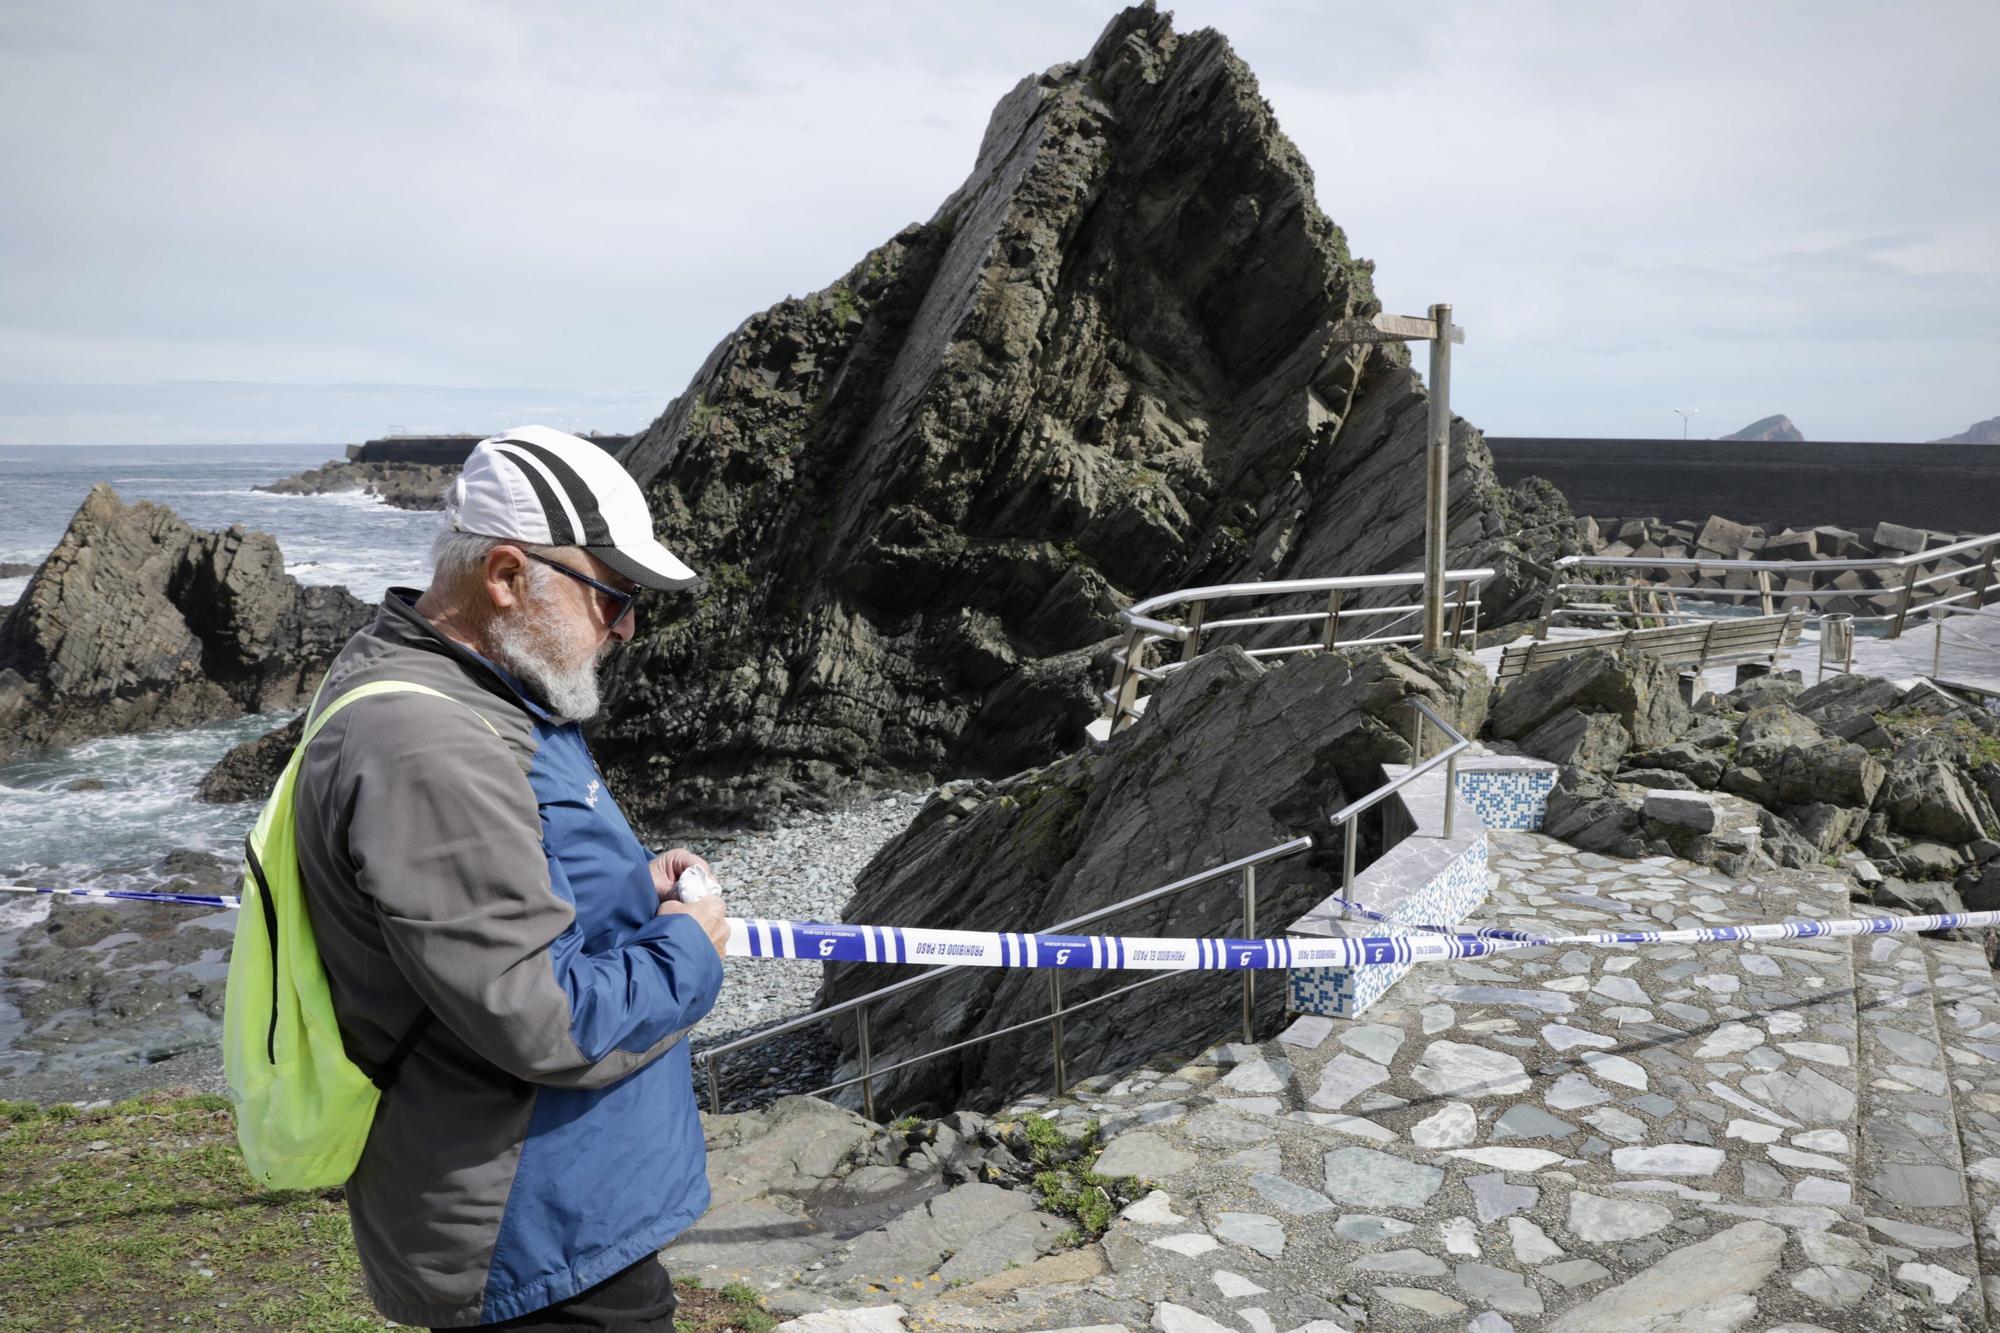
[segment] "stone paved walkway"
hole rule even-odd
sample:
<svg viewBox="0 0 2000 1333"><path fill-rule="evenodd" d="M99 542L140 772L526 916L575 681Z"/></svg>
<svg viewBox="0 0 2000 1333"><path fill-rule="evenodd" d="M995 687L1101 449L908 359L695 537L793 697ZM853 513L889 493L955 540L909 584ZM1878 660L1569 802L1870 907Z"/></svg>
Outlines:
<svg viewBox="0 0 2000 1333"><path fill-rule="evenodd" d="M1086 1084L1054 1103L1024 1105L1072 1125L1097 1117L1113 1138L1099 1169L1148 1177L1159 1189L1113 1224L1097 1256L1057 1254L872 1315L910 1329L1161 1329L1173 1333L1328 1333L1337 1329L1600 1330L1985 1328L2000 1299L2000 1000L1976 945L1894 936L1742 946L1547 949L1418 968L1359 1022L1302 1017L1277 1039ZM1536 834L1496 833L1491 852L1498 883L1479 923L1562 931L1640 925L1675 927L1848 914L1848 883L1834 874L1778 870L1746 883L1666 858L1631 863L1577 851Z"/></svg>

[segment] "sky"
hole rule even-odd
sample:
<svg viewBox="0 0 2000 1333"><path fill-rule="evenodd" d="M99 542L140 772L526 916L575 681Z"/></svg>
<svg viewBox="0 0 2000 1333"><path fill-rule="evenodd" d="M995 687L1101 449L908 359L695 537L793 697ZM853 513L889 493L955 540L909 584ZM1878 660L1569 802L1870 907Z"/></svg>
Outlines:
<svg viewBox="0 0 2000 1333"><path fill-rule="evenodd" d="M990 108L1023 76L1083 56L1116 7L1073 0L776 0L600 2L68 0L0 9L0 444L350 442L398 430L488 431L526 422L625 432L649 423L740 320L780 300L823 288L905 224L926 219L968 173ZM2000 8L1993 0L1731 0L1727 3L1204 0L1172 6L1180 31L1213 26L1228 35L1315 171L1320 204L1376 267L1378 290L1392 312L1451 301L1468 341L1453 354L1453 407L1492 435L1662 436L1724 434L1768 413L1787 412L1811 440L1931 439L2000 413Z"/></svg>

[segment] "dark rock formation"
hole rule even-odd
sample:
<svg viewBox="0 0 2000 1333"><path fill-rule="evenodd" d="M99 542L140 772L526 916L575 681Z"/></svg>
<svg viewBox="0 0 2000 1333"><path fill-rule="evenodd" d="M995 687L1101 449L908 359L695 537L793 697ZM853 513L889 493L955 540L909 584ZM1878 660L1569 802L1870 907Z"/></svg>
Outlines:
<svg viewBox="0 0 2000 1333"><path fill-rule="evenodd" d="M1735 432L1721 437L1725 440L1756 441L1803 442L1805 438L1788 416L1777 414L1759 419Z"/></svg>
<svg viewBox="0 0 2000 1333"><path fill-rule="evenodd" d="M1757 678L1687 711L1671 691L1672 671L1601 651L1551 665L1512 682L1491 711L1490 734L1565 766L1549 805L1545 831L1580 847L1629 857L1666 853L1725 866L1734 874L1770 864L1794 867L1860 863L1874 882L1885 872L1909 880L1958 881L1960 889L1985 899L1991 864L2000 854L2000 717L1937 687L1841 674L1807 689L1794 672ZM1628 740L1656 697L1673 700L1644 730L1651 744Z"/></svg>
<svg viewBox="0 0 2000 1333"><path fill-rule="evenodd" d="M1614 769L1630 748L1650 749L1674 743L1686 729L1689 714L1680 696L1675 671L1655 657L1622 655L1607 649L1592 649L1519 676L1509 683L1494 707L1489 729L1496 738L1519 741L1523 750L1555 762L1605 771Z"/></svg>
<svg viewBox="0 0 2000 1333"><path fill-rule="evenodd" d="M972 929L1039 929L1302 834L1319 837L1327 852L1267 864L1258 873L1260 929L1278 930L1332 891L1341 849L1326 821L1329 812L1382 782L1381 764L1409 761L1412 698L1423 698L1468 735L1476 731L1486 707L1485 674L1463 655L1428 664L1398 649L1347 651L1301 658L1267 671L1232 646L1207 655L1163 684L1145 716L1098 753L1080 753L996 784L968 782L945 789L862 873L842 920ZM1066 1049L1072 1074L1108 1071L1163 1050L1194 1051L1240 1023L1231 977L1180 975L1068 1019ZM871 1015L872 1053L877 1065L1047 1012L1048 980L1041 972L972 969L903 995ZM899 1113L922 1106L984 1108L1046 1082L1051 1068L1047 1033L1034 1031L920 1064L877 1080L878 1105ZM1108 919L1097 931L1132 935L1215 936L1241 932L1241 882L1233 878ZM907 968L829 967L820 1003L832 1003L908 976ZM1133 978L1113 972L1065 978L1066 1003L1103 993ZM1283 999L1271 983L1260 989L1260 1013L1275 1021ZM857 1047L854 1028L846 1023L835 1033L850 1057Z"/></svg>
<svg viewBox="0 0 2000 1333"><path fill-rule="evenodd" d="M229 803L264 800L285 768L303 733L304 716L303 711L290 721L261 736L234 746L204 777L196 790L196 800L208 803Z"/></svg>
<svg viewBox="0 0 2000 1333"><path fill-rule="evenodd" d="M443 492L458 475L459 466L400 462L372 462L336 461L255 489L269 493L307 495L362 491L400 509L422 511L443 509Z"/></svg>
<svg viewBox="0 0 2000 1333"><path fill-rule="evenodd" d="M1995 810L1961 767L1962 753L1949 737L1920 736L1899 747L1889 761L1882 805L1892 830L1908 836L1961 844L1992 835L1996 830Z"/></svg>
<svg viewBox="0 0 2000 1333"><path fill-rule="evenodd" d="M1962 444L2000 444L2000 415L1975 423L1959 434L1941 438L1933 443Z"/></svg>
<svg viewBox="0 0 2000 1333"><path fill-rule="evenodd" d="M334 652L369 617L369 608L340 587L303 587L285 573L278 546L270 536L233 527L221 533L195 531L165 507L143 502L127 507L108 486L94 487L23 599L0 622L0 761L33 747L297 706Z"/></svg>
<svg viewBox="0 0 2000 1333"><path fill-rule="evenodd" d="M927 223L907 227L824 291L753 316L712 353L687 390L621 456L647 489L666 537L708 580L684 615L659 614L612 663L597 750L637 817L761 815L783 799L820 799L848 781L908 781L930 773L1006 774L1081 743L1117 607L1141 596L1214 581L1420 568L1426 396L1403 348L1346 346L1330 336L1336 320L1378 310L1370 269L1315 203L1311 173L1221 35L1173 33L1168 16L1140 6L1117 16L1087 58L1024 81L998 105L971 175ZM1458 422L1451 471L1451 562L1500 566L1486 619L1540 585L1539 561L1561 547L1567 516L1546 490L1504 501L1479 433ZM1524 550L1516 529L1544 538L1548 551Z"/></svg>
<svg viewBox="0 0 2000 1333"><path fill-rule="evenodd" d="M35 573L39 566L31 563L9 562L0 561L0 578L26 577Z"/></svg>

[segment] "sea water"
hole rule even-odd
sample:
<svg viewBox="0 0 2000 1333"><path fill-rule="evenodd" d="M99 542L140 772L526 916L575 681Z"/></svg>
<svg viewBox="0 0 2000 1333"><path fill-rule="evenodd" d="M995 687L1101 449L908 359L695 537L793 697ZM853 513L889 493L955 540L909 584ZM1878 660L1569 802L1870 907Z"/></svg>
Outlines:
<svg viewBox="0 0 2000 1333"><path fill-rule="evenodd" d="M167 505L196 529L218 529L237 523L277 538L289 573L305 584L340 584L372 603L391 585L422 585L439 514L399 510L356 492L323 496L278 496L251 489L340 457L338 446L0 447L0 561L38 563L50 553L94 483L109 483L125 501L150 500ZM104 738L41 752L0 767L0 873L33 870L38 883L139 888L158 879L143 867L174 849L191 849L228 855L248 830L256 805L204 805L191 799L201 776L233 746L281 724L284 714L243 718L193 728ZM0 579L0 607L18 600L29 579Z"/></svg>

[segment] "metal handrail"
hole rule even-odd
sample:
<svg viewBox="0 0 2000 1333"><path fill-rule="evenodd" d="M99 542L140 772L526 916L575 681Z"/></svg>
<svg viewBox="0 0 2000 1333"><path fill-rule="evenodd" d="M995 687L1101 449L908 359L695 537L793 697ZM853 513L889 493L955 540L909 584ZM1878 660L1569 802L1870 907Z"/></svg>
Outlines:
<svg viewBox="0 0 2000 1333"><path fill-rule="evenodd" d="M1250 656L1275 656L1295 652L1328 651L1342 646L1421 642L1421 634L1393 634L1402 622L1423 610L1421 604L1384 607L1342 607L1343 595L1425 585L1425 573L1413 572L1245 582L1188 588L1144 599L1118 612L1126 630L1124 643L1113 651L1114 676L1111 688L1101 694L1113 730L1126 726L1138 715L1138 688L1140 680L1156 680L1198 658L1204 635L1227 629L1248 629L1284 625L1320 624L1324 627L1317 641L1250 650ZM1327 594L1325 610L1242 616L1207 623L1207 605L1226 598L1272 598L1314 593ZM1454 647L1460 643L1469 618L1475 638L1481 600L1472 594L1496 573L1490 568L1446 571L1446 596L1456 589L1451 640ZM1150 646L1163 640L1181 644L1181 661L1150 669L1144 661ZM1397 616L1373 632L1342 640L1342 621ZM1155 613L1185 606L1185 624L1160 619Z"/></svg>
<svg viewBox="0 0 2000 1333"><path fill-rule="evenodd" d="M1423 585L1425 577L1422 571L1364 575L1336 576L1307 579L1258 581L1196 587L1158 595L1138 602L1119 615L1129 623L1154 611L1195 601L1209 601L1234 596L1279 596L1312 592L1348 591ZM1447 570L1446 585L1468 582L1482 582L1494 575L1493 569Z"/></svg>
<svg viewBox="0 0 2000 1333"><path fill-rule="evenodd" d="M1942 659L1947 623L1952 615L1969 616L2000 620L2000 606L1990 607L1965 607L1936 604L1933 614L1934 641L1931 674L1933 681L1938 678L1942 670ZM1962 636L1953 631L1953 637L1977 648L1985 649L1991 646Z"/></svg>
<svg viewBox="0 0 2000 1333"><path fill-rule="evenodd" d="M1694 602L1759 600L1768 614L1779 601L1802 601L1817 615L1816 602L1827 599L1897 598L1895 610L1873 615L1855 615L1856 624L1890 624L1889 638L1899 638L1911 613L1925 614L1970 599L1975 607L1985 605L1989 591L2000 585L1995 576L1996 558L2000 558L2000 531L1903 556L1824 560L1741 560L1655 556L1567 556L1555 561L1535 637L1544 637L1553 621L1562 615L1672 620L1708 618L1681 609L1680 595ZM1573 583L1564 581L1564 572L1575 570L1660 570L1722 575L1737 572L1757 574L1757 588L1682 588L1656 582ZM1812 576L1856 571L1905 572L1901 581L1886 580L1876 590L1828 588L1785 589L1773 587L1773 574ZM1983 551L1974 589L1916 603L1917 592L1973 572L1972 568L1940 570L1918 578L1917 569L1948 557ZM1566 593L1625 594L1635 602L1629 610L1558 601ZM1668 595L1672 609L1638 608L1636 598L1639 594Z"/></svg>
<svg viewBox="0 0 2000 1333"><path fill-rule="evenodd" d="M863 1091L864 1114L875 1118L873 1078L1041 1025L1052 1028L1057 1095L1068 1089L1061 1020L1070 1015L1183 973L1164 972L1074 1004L1063 1004L1061 969L1050 969L1051 1012L878 1067L873 1064L867 1009L882 1000L943 979L968 965L950 962L856 997L778 1023L743 1038L706 1048L701 1053L712 1113L721 1112L719 1058L849 1012L855 1012L860 1073L806 1093L815 1097L859 1084ZM1457 759L1471 743L1423 699L1412 698L1414 717L1412 764L1401 774L1328 815L1329 825L1345 831L1340 897L1350 898L1355 877L1358 816L1440 766L1445 766L1447 795L1441 837L1452 838L1457 800L1456 779ZM1039 934L1067 933L1125 911L1240 873L1242 877L1245 938L1256 938L1256 867L1315 848L1315 838L1300 836L1044 928ZM1255 970L1245 970L1241 976L1243 1040L1254 1042ZM1428 760L1423 757L1426 722L1439 728L1447 745Z"/></svg>

